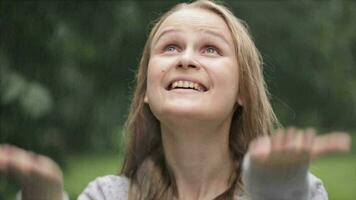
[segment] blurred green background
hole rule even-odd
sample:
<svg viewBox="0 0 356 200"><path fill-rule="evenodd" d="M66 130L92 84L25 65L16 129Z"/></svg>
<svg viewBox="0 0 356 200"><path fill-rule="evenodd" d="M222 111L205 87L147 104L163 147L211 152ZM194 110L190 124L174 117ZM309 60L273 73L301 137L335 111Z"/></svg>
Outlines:
<svg viewBox="0 0 356 200"><path fill-rule="evenodd" d="M0 143L8 143L50 156L60 164L64 171L66 188L73 200L93 178L101 175L117 173L122 159L122 126L127 114L130 97L134 84L134 76L142 49L153 20L170 7L180 1L82 1L78 2L64 1L53 2L47 1L0 1ZM356 135L356 2L350 0L302 1L225 1L238 17L245 20L264 59L264 72L271 94L271 100L277 116L284 126L315 127L322 133L334 130L343 130ZM310 169L323 180L332 200L356 199L356 152L354 144L352 152L341 156L330 156L316 161ZM12 199L18 188L13 182L0 175L0 199Z"/></svg>

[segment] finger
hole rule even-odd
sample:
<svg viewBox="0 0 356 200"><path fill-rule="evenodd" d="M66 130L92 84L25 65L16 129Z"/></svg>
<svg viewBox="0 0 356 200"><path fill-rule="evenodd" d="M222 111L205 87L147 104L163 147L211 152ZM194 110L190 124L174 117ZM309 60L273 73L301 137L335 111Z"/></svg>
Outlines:
<svg viewBox="0 0 356 200"><path fill-rule="evenodd" d="M295 160L300 163L303 164L308 163L310 162L311 154L311 149L313 142L313 133L311 132L306 131L298 130L295 137L295 141L294 143L295 145L293 149L291 149L291 152L293 152L295 156Z"/></svg>
<svg viewBox="0 0 356 200"><path fill-rule="evenodd" d="M21 182L23 181L32 173L34 164L33 156L25 151L14 147L11 147L11 149L8 154L8 158L9 160L8 165L8 169L7 171L10 176L16 179Z"/></svg>
<svg viewBox="0 0 356 200"><path fill-rule="evenodd" d="M8 164L8 158L7 154L8 148L7 150L7 145L0 145L0 172L5 173L6 173L7 168Z"/></svg>
<svg viewBox="0 0 356 200"><path fill-rule="evenodd" d="M17 150L14 146L7 144L3 144L5 145L1 145L0 150L0 167L1 171L5 174L8 174L8 170L9 170L11 166L12 158L16 157L17 151Z"/></svg>
<svg viewBox="0 0 356 200"><path fill-rule="evenodd" d="M293 127L288 129L287 130L285 134L284 133L285 141L284 147L280 153L289 154L289 153L293 153L293 154L298 152L298 147L300 142L300 138L298 138L298 134L302 132L300 130Z"/></svg>
<svg viewBox="0 0 356 200"><path fill-rule="evenodd" d="M294 151L298 153L304 153L304 135L303 131L302 131L298 129L295 134L295 137L293 142L294 146Z"/></svg>
<svg viewBox="0 0 356 200"><path fill-rule="evenodd" d="M293 127L289 128L288 127L286 134L286 138L285 147L286 149L290 149L294 148L295 144L295 141L297 129Z"/></svg>
<svg viewBox="0 0 356 200"><path fill-rule="evenodd" d="M35 168L36 162L36 154L29 152L12 145L6 145L5 148L6 149L5 154L3 154L6 158L6 169L3 170L3 173L13 179L20 183L22 185L26 183L31 176Z"/></svg>
<svg viewBox="0 0 356 200"><path fill-rule="evenodd" d="M37 155L37 163L38 163L35 167L35 172L41 176L57 180L62 179L62 173L59 167L54 161L49 158L45 156L39 155Z"/></svg>
<svg viewBox="0 0 356 200"><path fill-rule="evenodd" d="M351 146L351 139L349 135L345 133L333 133L321 136L315 138L314 144L312 148L312 158L314 159L320 156L325 155L332 153L340 153L347 152L350 150Z"/></svg>
<svg viewBox="0 0 356 200"><path fill-rule="evenodd" d="M305 152L309 152L311 155L312 148L314 143L315 137L316 134L315 129L311 128L307 128L304 134L304 139L303 144L304 142L303 148Z"/></svg>
<svg viewBox="0 0 356 200"><path fill-rule="evenodd" d="M278 152L282 150L285 144L286 140L284 132L285 132L284 129L277 129L275 133L272 135L270 140L271 142L271 151L276 152Z"/></svg>
<svg viewBox="0 0 356 200"><path fill-rule="evenodd" d="M249 151L250 155L252 160L260 162L263 162L268 159L269 155L271 151L271 142L269 137L267 136L262 136L264 137L260 137L252 141L251 144Z"/></svg>
<svg viewBox="0 0 356 200"><path fill-rule="evenodd" d="M302 130L298 129L293 129L295 130L290 130L288 137L288 141L285 152L286 158L287 158L291 161L289 162L294 162L298 163L303 164L309 161L309 153L310 152L306 151L304 141L304 133Z"/></svg>
<svg viewBox="0 0 356 200"><path fill-rule="evenodd" d="M39 155L31 151L27 151L12 145L0 145L0 158L2 163L6 164L6 168L10 169L11 167L16 173L22 172L25 174L31 172L39 172L44 173L48 172L49 173L61 171L58 165L56 165L54 161L49 158L45 156Z"/></svg>

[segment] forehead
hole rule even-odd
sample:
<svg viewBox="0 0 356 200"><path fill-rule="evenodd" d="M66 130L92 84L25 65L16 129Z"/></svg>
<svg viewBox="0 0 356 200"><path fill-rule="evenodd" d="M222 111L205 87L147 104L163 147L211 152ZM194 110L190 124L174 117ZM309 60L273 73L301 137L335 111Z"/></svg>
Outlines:
<svg viewBox="0 0 356 200"><path fill-rule="evenodd" d="M184 31L203 31L205 30L210 31L217 32L223 35L228 41L232 43L232 39L231 34L224 20L218 15L210 11L198 8L184 8L173 13L165 19L157 31L156 36L162 32L168 29L176 29Z"/></svg>

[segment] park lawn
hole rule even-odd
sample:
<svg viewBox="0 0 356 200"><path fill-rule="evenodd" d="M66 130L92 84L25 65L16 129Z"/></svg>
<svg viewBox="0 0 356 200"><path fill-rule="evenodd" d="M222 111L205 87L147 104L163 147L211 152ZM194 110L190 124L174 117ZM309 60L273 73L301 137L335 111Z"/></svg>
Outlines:
<svg viewBox="0 0 356 200"><path fill-rule="evenodd" d="M312 164L311 169L312 173L321 178L328 192L330 200L352 200L356 199L356 157L355 153L343 155L325 157L318 160ZM66 169L64 172L65 182L65 190L69 193L72 200L76 199L80 192L87 186L89 182L93 180L97 177L109 174L117 174L122 162L122 158L117 154L82 154L69 156Z"/></svg>
<svg viewBox="0 0 356 200"><path fill-rule="evenodd" d="M64 171L65 189L69 195L71 200L75 200L85 187L92 181L99 176L103 176L111 174L118 174L122 161L122 157L118 154L110 153L102 154L83 154L71 155L67 157L66 167Z"/></svg>
<svg viewBox="0 0 356 200"><path fill-rule="evenodd" d="M314 162L311 167L311 171L322 180L326 188L329 195L330 200L356 200L356 154L354 153L344 156L331 156L322 158Z"/></svg>

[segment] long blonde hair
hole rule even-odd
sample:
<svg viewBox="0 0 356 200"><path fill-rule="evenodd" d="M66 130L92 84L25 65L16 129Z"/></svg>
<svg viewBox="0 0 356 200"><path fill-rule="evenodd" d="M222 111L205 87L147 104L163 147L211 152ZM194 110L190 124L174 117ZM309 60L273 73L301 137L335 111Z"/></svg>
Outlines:
<svg viewBox="0 0 356 200"><path fill-rule="evenodd" d="M229 139L229 146L232 159L236 163L234 171L231 176L230 188L224 193L215 199L233 199L237 190L242 189L241 178L241 163L251 140L258 136L271 134L274 125L277 121L274 114L268 98L268 94L263 76L262 67L262 59L246 27L242 21L234 16L232 12L224 6L209 0L199 0L192 3L182 3L175 6L160 17L153 27L146 42L140 62L136 78L136 86L127 121L126 122L126 130L130 137L121 174L129 178L131 182L129 197L130 200L144 200L173 199L178 196L175 180L170 170L165 161L162 147L160 127L159 121L155 118L147 104L143 103L147 84L147 71L150 55L150 49L153 37L165 19L173 13L179 10L189 8L197 8L206 10L214 13L221 17L227 25L232 35L235 50L240 73L239 91L241 94L243 105L238 107L235 111L231 124Z"/></svg>

